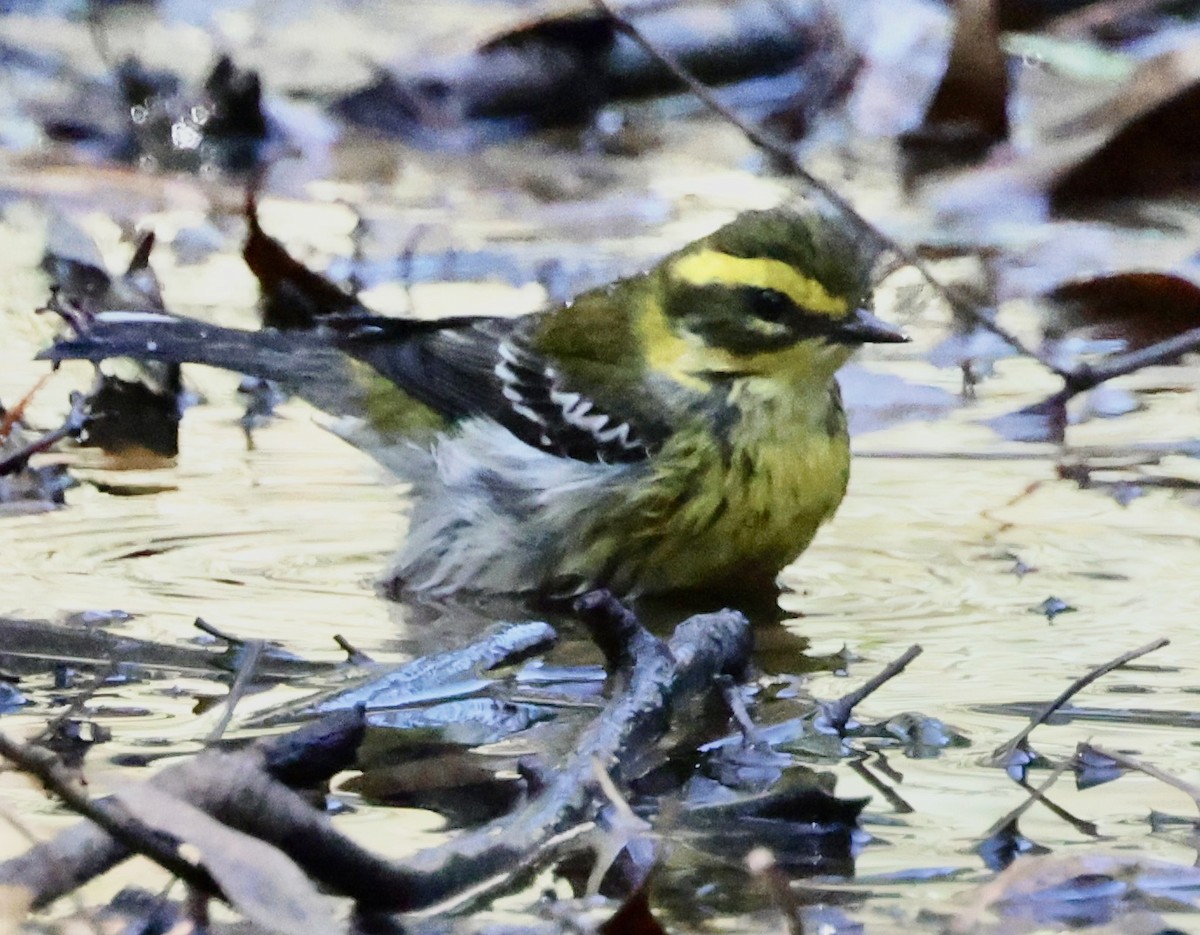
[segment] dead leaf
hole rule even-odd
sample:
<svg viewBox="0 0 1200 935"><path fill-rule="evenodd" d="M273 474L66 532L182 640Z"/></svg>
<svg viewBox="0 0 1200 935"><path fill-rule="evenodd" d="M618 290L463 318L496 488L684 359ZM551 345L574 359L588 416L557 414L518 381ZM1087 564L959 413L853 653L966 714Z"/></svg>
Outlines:
<svg viewBox="0 0 1200 935"><path fill-rule="evenodd" d="M1045 296L1060 307L1061 320L1054 323L1056 332L1086 327L1089 338L1123 340L1130 349L1147 346L1200 326L1200 285L1175 274L1156 272L1123 272L1062 283Z"/></svg>
<svg viewBox="0 0 1200 935"><path fill-rule="evenodd" d="M329 899L321 894L298 866L283 852L261 840L220 823L206 813L184 801L151 786L143 785L116 793L117 797L133 817L198 849L201 861L237 910L253 922L270 931L288 935L329 935L343 930L331 912Z"/></svg>
<svg viewBox="0 0 1200 935"><path fill-rule="evenodd" d="M956 173L925 190L924 194L943 215L971 216L977 224L982 213L1011 220L1017 216L1040 219L1047 209L1059 213L1076 211L1097 200L1159 195L1195 187L1200 177L1200 41L1194 41L1137 65L1132 74L1111 85L1089 82L1071 87L1069 81L1056 75L1034 107L1044 112L1030 114L1037 140L1028 152L1019 152L1008 146L995 147L984 166ZM1056 97L1053 90L1060 83L1064 90Z"/></svg>
<svg viewBox="0 0 1200 935"><path fill-rule="evenodd" d="M651 912L645 884L644 885L633 892L610 918L600 925L599 931L600 935L665 935L666 931Z"/></svg>
<svg viewBox="0 0 1200 935"><path fill-rule="evenodd" d="M1069 902L1075 906L1102 899L1124 902L1130 893L1169 893L1190 903L1195 903L1195 895L1182 892L1200 888L1200 869L1159 860L1093 853L1074 857L1042 856L1018 858L1012 865L968 896L969 905L952 920L949 931L960 934L975 931L992 915L1016 914L1052 917L1055 908Z"/></svg>
<svg viewBox="0 0 1200 935"><path fill-rule="evenodd" d="M1050 190L1055 208L1097 198L1159 195L1194 186L1200 176L1200 43L1194 42L1144 62L1118 96L1106 105L1058 128L1063 139L1100 130L1104 134L1097 147L1074 165L1063 166Z"/></svg>
<svg viewBox="0 0 1200 935"><path fill-rule="evenodd" d="M259 282L261 294L261 312L264 325L281 331L312 328L321 316L336 313L346 313L361 308L353 297L325 277L309 269L291 256L279 241L266 234L259 223L256 203L252 195L247 200L245 211L248 225L248 233L242 252L244 261Z"/></svg>

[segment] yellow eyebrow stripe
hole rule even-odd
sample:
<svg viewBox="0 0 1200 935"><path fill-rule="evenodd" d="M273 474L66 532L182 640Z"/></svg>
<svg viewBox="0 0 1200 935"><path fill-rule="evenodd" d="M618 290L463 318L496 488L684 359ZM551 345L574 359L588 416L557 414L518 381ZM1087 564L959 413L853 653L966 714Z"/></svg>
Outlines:
<svg viewBox="0 0 1200 935"><path fill-rule="evenodd" d="M670 275L678 282L699 287L711 285L744 286L771 289L787 296L802 309L835 318L844 315L848 309L848 302L830 295L818 281L806 276L782 261L761 257L741 258L711 249L705 249L679 258L670 265Z"/></svg>

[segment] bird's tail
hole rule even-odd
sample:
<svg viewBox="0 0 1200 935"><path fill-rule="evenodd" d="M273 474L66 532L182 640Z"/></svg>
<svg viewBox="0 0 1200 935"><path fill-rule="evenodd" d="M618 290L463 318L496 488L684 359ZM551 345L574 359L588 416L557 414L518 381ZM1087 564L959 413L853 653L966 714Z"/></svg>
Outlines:
<svg viewBox="0 0 1200 935"><path fill-rule="evenodd" d="M362 385L348 357L313 331L249 331L224 327L184 317L151 312L111 311L97 313L71 335L63 336L38 356L56 363L74 358L97 362L122 356L143 361L202 364L275 381L331 415L356 414L362 410Z"/></svg>

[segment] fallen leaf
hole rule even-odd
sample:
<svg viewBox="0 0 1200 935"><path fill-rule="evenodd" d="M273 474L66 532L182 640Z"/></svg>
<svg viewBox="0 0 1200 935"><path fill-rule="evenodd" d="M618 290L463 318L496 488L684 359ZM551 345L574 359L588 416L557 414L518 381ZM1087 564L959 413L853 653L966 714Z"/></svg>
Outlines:
<svg viewBox="0 0 1200 935"><path fill-rule="evenodd" d="M1138 272L1134 271L1074 280L1060 284L1045 296L1058 307L1059 316L1053 323L1055 331L1085 328L1090 338L1123 340L1129 349L1147 346L1200 326L1200 285L1179 275L1159 272Z"/></svg>
<svg viewBox="0 0 1200 935"><path fill-rule="evenodd" d="M1196 899L1195 892L1200 886L1200 869L1153 859L1093 853L1073 857L1037 856L1019 858L991 881L965 895L963 901L970 903L952 921L948 931L955 933L975 932L993 915L1017 915L1045 919L1061 918L1064 910L1078 914L1086 907L1093 911L1105 908L1097 903L1126 903L1134 895L1167 893L1194 906Z"/></svg>

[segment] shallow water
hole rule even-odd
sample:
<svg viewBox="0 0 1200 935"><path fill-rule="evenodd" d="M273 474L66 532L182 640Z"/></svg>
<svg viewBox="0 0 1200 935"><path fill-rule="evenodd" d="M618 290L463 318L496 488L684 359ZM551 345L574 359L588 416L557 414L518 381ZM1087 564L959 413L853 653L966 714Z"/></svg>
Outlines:
<svg viewBox="0 0 1200 935"><path fill-rule="evenodd" d="M957 406L958 374L923 362L943 328L931 312L910 323L918 342L866 368L940 390L945 404L934 421L902 421L857 437L851 492L838 515L784 579L786 620L759 631L760 667L769 674L808 670L803 689L820 699L836 698L918 642L924 654L861 707L863 720L913 711L950 723L970 740L927 760L888 755L901 777L885 780L913 810L902 814L846 763L819 762L837 775L840 796L872 795L863 820L875 838L858 854L848 913L883 931L937 926L919 914L952 910L987 873L973 849L991 824L1027 795L982 758L1021 729L1029 712L1093 666L1163 635L1173 644L1086 689L1073 703L1082 711L1036 729L1032 745L1047 756L1064 757L1085 739L1132 752L1186 779L1200 771L1193 730L1200 650L1188 635L1196 609L1197 493L1148 487L1129 505L1056 476L1057 448L1001 441L979 421L1039 399L1055 385L1027 361L1003 361L973 407ZM229 376L199 371L191 377L210 401L184 417L178 463L155 470L112 471L92 453L62 454L82 482L59 511L0 517L0 614L57 620L82 610L118 608L134 616L118 632L167 643L191 642L197 615L242 638L269 638L309 660L338 661L336 634L381 660L403 660L467 633L480 619L467 613L433 630L426 610L388 604L373 584L404 530L405 489L320 426L320 417L293 401L247 450ZM416 224L433 223L412 292L383 285L367 296L434 315L476 303L518 311L538 304L546 257L558 260L549 288L568 292L644 262L709 227L723 211L771 201L786 189L720 161L727 150L748 161L748 151L727 128L716 128L708 144L689 138L650 166L620 164L597 194L548 206L523 189L520 151L449 160L413 154L395 181L381 187L352 172L304 197L264 200L263 223L318 268L350 255L351 214L335 198L363 205L371 227L362 268L382 280ZM54 325L29 313L46 295L38 264L48 203L65 205L86 224L118 269L127 253L109 216L174 232L216 212L217 253L188 266L169 245L154 256L170 309L248 323L254 285L237 260L236 189L116 174L117 183L95 190L85 168L10 178L0 227L5 339L0 345L0 400L14 402L47 368L30 361ZM1150 833L1149 810L1188 814L1187 797L1143 775L1080 793L1065 779L1050 794L1056 803L1099 826L1096 840L1037 805L1021 820L1021 832L1059 855L1116 850L1191 865L1197 850L1189 832ZM216 720L195 702L223 695L222 684L190 672L108 688L88 705L89 715L115 735L87 760L94 790L139 773L110 765L120 753L193 751ZM1126 447L1190 442L1200 430L1194 394L1167 391L1145 396L1148 412L1071 428L1072 444ZM361 805L338 823L369 844L397 854L437 839L438 820L429 813ZM39 835L63 825L66 816L18 777L0 778L0 799ZM724 926L774 932L779 923L765 901L723 903L723 877L711 893L688 896L697 915L719 906ZM67 366L34 401L33 419L52 426L70 385L84 385L88 368ZM1197 371L1180 368L1135 376L1127 384L1190 389ZM343 167L386 164L381 148L347 143L335 153ZM48 712L40 705L4 718L13 734L40 728ZM595 662L592 647L569 633L555 659ZM1195 478L1195 463L1179 455L1148 471ZM445 283L448 243L479 260L450 267L463 282ZM854 660L842 669L805 662L844 648ZM244 702L249 708L280 702L290 690L278 687ZM1037 608L1053 596L1074 608L1050 620ZM963 877L907 882L934 868L965 870ZM48 676L33 676L27 686L34 697L49 698ZM0 830L3 854L21 850L19 837ZM589 177L566 159L544 171ZM688 880L681 857L665 879Z"/></svg>

